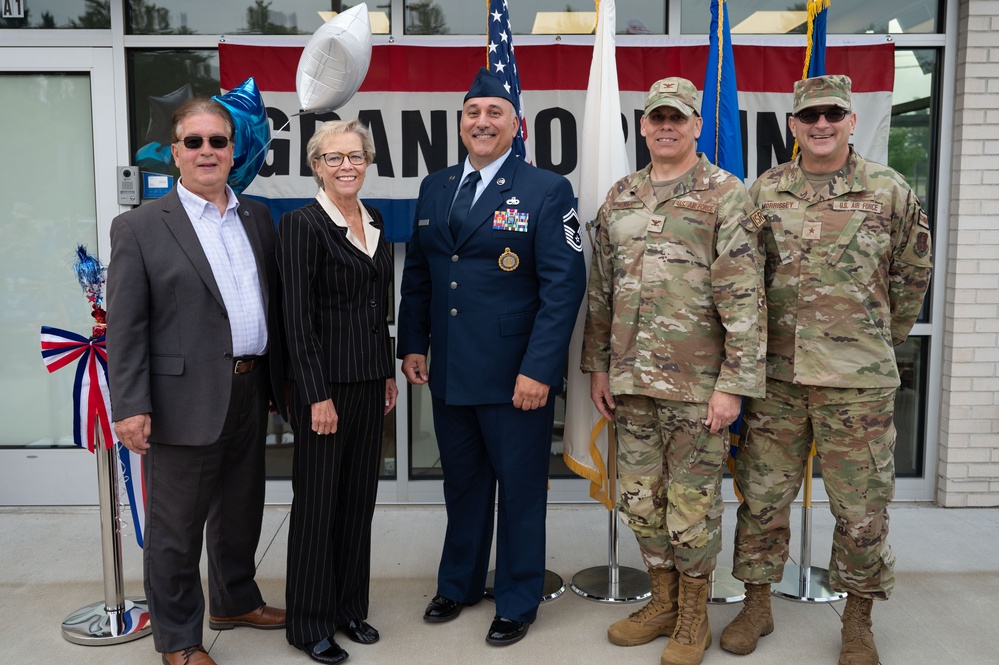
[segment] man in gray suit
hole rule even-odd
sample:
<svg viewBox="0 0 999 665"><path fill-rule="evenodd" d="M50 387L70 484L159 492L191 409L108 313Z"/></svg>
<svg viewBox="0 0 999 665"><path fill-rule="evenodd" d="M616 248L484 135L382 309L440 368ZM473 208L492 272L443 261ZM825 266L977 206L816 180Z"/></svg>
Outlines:
<svg viewBox="0 0 999 665"><path fill-rule="evenodd" d="M264 494L264 442L270 393L268 353L278 362L281 345L267 325L275 287L274 226L265 205L236 196L226 183L233 161L233 121L225 107L204 97L186 102L174 115L172 154L181 174L178 184L166 197L117 216L111 226L111 257L108 273L108 365L115 433L127 448L143 455L147 498L144 573L155 646L165 665L214 665L202 643L204 600L199 569L205 526L207 531L210 626L218 631L240 626L271 629L285 626L285 611L265 605L255 580L254 557L260 534Z"/></svg>

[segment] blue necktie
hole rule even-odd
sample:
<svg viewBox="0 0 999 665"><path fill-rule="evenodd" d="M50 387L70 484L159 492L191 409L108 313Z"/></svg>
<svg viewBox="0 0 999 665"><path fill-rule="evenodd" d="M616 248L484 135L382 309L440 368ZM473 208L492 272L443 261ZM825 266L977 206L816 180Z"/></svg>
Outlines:
<svg viewBox="0 0 999 665"><path fill-rule="evenodd" d="M452 205L449 217L449 224L453 239L456 240L465 221L473 202L476 186L481 177L478 171L471 171L461 185L459 191Z"/></svg>

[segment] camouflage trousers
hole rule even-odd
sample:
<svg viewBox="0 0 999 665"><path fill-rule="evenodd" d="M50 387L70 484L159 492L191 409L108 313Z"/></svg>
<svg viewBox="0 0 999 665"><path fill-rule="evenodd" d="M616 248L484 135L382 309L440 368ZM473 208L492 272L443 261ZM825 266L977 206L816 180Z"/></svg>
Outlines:
<svg viewBox="0 0 999 665"><path fill-rule="evenodd" d="M672 401L633 395L615 396L618 451L619 507L622 520L635 532L646 567L674 569L693 577L707 576L714 570L716 558L721 546L721 521L723 509L721 497L721 477L729 443L728 430L712 435L702 424L707 414L707 404Z"/></svg>
<svg viewBox="0 0 999 665"><path fill-rule="evenodd" d="M735 460L735 476L745 500L738 510L733 576L754 583L779 583L788 556L790 508L803 481L805 464L814 440L835 524L829 574L831 588L875 599L888 599L894 585L894 555L887 541L889 522L887 507L894 493L894 388L852 389L806 386L768 379L766 399L748 399L745 407L742 442Z"/></svg>

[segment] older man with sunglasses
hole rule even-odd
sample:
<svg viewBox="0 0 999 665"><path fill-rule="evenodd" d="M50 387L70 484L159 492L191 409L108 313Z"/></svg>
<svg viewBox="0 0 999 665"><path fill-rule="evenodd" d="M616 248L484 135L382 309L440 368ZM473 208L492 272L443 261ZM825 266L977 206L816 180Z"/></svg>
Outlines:
<svg viewBox="0 0 999 665"><path fill-rule="evenodd" d="M165 665L214 665L202 643L204 602L200 566L203 542L207 542L210 627L219 631L239 626L267 629L284 628L286 611L266 605L255 580L255 553L261 530L264 494L264 441L269 401L282 399L281 343L277 338L275 228L265 205L236 195L226 182L233 163L233 121L225 107L209 99L198 98L187 101L174 113L172 154L181 176L177 186L163 198L117 216L111 224L111 257L108 273L108 367L115 433L126 447L143 456L144 479L147 490L144 575L155 647Z"/></svg>
<svg viewBox="0 0 999 665"><path fill-rule="evenodd" d="M747 400L735 475L745 499L738 512L734 575L746 583L746 600L740 615L722 631L721 646L732 653L749 654L774 627L770 604L770 585L780 581L788 552L790 506L799 491L808 454L814 440L835 521L829 578L832 588L848 594L842 618L841 665L876 665L879 660L872 633L871 600L887 600L894 586L894 555L887 541L889 518L886 510L894 491L894 394L901 382L893 348L905 341L920 311L931 273L931 231L914 192L894 169L865 160L848 144L857 120L852 110L850 78L838 74L797 81L789 125L800 147L800 157L763 173L749 191L764 214L765 268L769 325L766 398Z"/></svg>

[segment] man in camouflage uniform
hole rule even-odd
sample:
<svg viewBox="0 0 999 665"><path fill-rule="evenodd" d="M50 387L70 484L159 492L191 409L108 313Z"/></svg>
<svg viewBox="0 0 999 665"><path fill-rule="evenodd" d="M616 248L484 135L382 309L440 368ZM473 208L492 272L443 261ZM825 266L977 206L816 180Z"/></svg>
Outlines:
<svg viewBox="0 0 999 665"><path fill-rule="evenodd" d="M904 342L921 308L931 271L929 226L914 193L895 170L863 159L848 143L857 119L851 108L851 80L845 76L823 76L796 82L790 127L799 144L800 158L767 171L751 186L751 193L767 218L764 230L768 311L767 388L765 399L747 400L743 441L736 462L736 476L745 500L738 512L734 575L746 582L746 604L736 619L722 632L722 648L740 654L753 652L759 637L773 632L769 584L780 581L788 552L790 506L802 483L805 464L814 440L836 523L830 567L831 588L849 593L843 616L841 665L878 664L871 626L871 599L887 599L892 591L894 556L888 542L888 504L894 492L894 394L900 383L893 347Z"/></svg>
<svg viewBox="0 0 999 665"><path fill-rule="evenodd" d="M738 417L742 396L763 396L766 325L761 236L762 213L754 209L742 180L714 166L695 150L701 128L696 87L684 78L666 78L654 84L648 94L640 128L650 150L652 164L614 184L597 215L581 366L591 377L591 396L602 416L617 423L621 515L635 533L652 581L653 598L643 609L609 627L608 636L612 643L626 646L644 644L661 635L672 636L662 655L662 665L699 664L711 638L706 612L707 586L720 546L721 500L720 481L729 443L728 426Z"/></svg>

